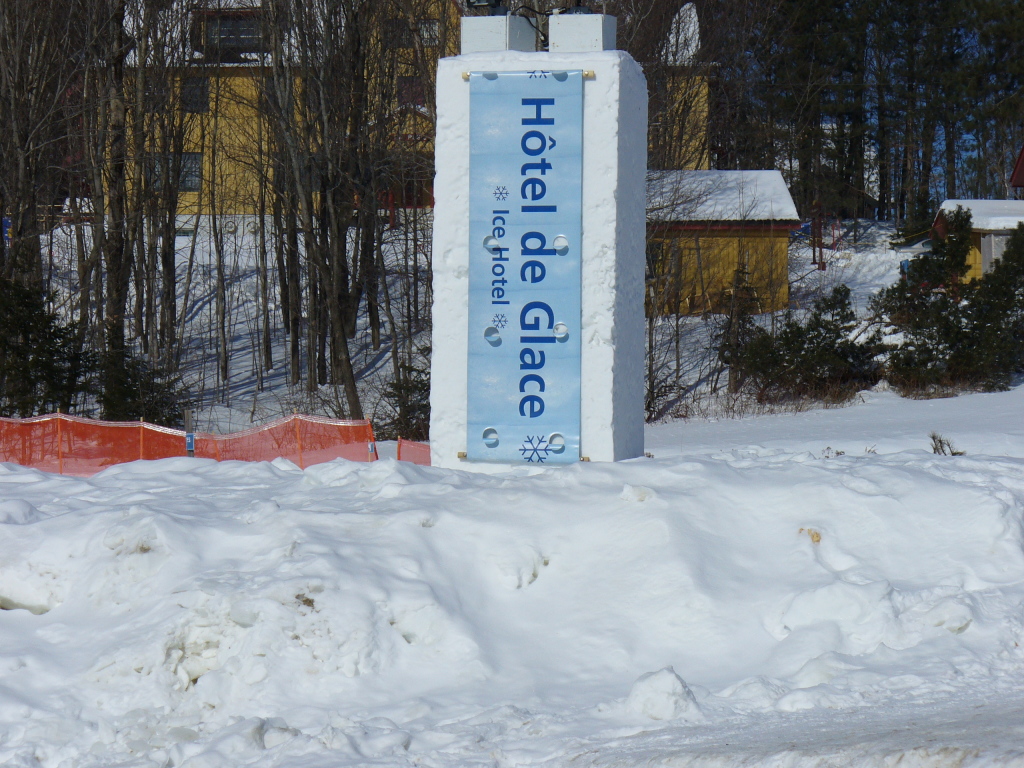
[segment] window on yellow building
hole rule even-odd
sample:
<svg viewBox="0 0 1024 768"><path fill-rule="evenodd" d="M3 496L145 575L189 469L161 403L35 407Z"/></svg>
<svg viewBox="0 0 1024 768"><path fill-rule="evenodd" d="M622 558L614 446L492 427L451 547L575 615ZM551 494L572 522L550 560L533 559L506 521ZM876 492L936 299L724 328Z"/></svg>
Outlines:
<svg viewBox="0 0 1024 768"><path fill-rule="evenodd" d="M179 191L186 192L199 192L202 179L202 163L203 157L202 153L182 153L181 164L181 168L179 176Z"/></svg>
<svg viewBox="0 0 1024 768"><path fill-rule="evenodd" d="M206 43L210 48L230 49L237 52L258 52L261 48L261 38L259 26L259 19L254 15L231 15L226 14L212 16L207 20L206 33Z"/></svg>
<svg viewBox="0 0 1024 768"><path fill-rule="evenodd" d="M205 113L209 111L209 81L207 77L199 76L193 76L184 78L182 84L181 99L183 112L193 114Z"/></svg>
<svg viewBox="0 0 1024 768"><path fill-rule="evenodd" d="M181 153L180 155L168 154L156 154L150 155L146 164L146 175L149 186L153 189L158 189L162 186L164 175L177 173L177 188L179 192L198 192L201 186L202 176L202 153Z"/></svg>
<svg viewBox="0 0 1024 768"><path fill-rule="evenodd" d="M421 107L426 105L426 97L423 79L419 76L399 76L397 79L397 91L398 103L400 107Z"/></svg>
<svg viewBox="0 0 1024 768"><path fill-rule="evenodd" d="M414 26L409 24L408 20L395 18L387 21L385 31L385 38L387 46L394 49L406 49L415 47L414 29L424 47L437 47L440 43L440 27L438 19L419 19Z"/></svg>
<svg viewBox="0 0 1024 768"><path fill-rule="evenodd" d="M218 60L226 62L244 62L247 54L257 54L266 50L266 42L264 38L262 12L257 8L228 10L210 9L198 11L194 19L191 35L193 47L204 55L207 60Z"/></svg>
<svg viewBox="0 0 1024 768"><path fill-rule="evenodd" d="M146 113L158 113L165 110L169 99L169 89L166 81L162 79L147 79L143 88L143 107Z"/></svg>
<svg viewBox="0 0 1024 768"><path fill-rule="evenodd" d="M417 21L418 31L423 46L428 47L436 47L440 45L440 27L438 19L425 19Z"/></svg>

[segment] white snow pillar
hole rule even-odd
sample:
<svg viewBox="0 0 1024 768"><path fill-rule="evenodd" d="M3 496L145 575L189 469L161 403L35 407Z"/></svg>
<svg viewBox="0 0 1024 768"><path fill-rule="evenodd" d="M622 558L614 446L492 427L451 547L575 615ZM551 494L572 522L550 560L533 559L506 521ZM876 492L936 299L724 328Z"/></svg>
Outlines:
<svg viewBox="0 0 1024 768"><path fill-rule="evenodd" d="M463 17L461 21L461 54L512 50L534 52L537 46L537 34L535 29L527 19L521 16L503 15L505 16L487 16Z"/></svg>
<svg viewBox="0 0 1024 768"><path fill-rule="evenodd" d="M647 88L641 68L625 51L593 50L584 52L495 52L466 54L440 60L437 78L437 133L435 145L434 226L432 249L433 285L430 436L432 463L436 466L486 471L509 466L466 459L468 420L468 316L470 260L470 72L583 71L581 272L580 427L579 460L612 461L642 456L644 448L644 367L645 191L647 140Z"/></svg>

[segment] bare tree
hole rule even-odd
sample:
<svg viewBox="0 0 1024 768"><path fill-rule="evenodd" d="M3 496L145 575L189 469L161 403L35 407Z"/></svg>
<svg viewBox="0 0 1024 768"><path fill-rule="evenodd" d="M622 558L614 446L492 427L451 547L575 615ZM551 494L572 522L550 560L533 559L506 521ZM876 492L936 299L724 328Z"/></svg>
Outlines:
<svg viewBox="0 0 1024 768"><path fill-rule="evenodd" d="M40 235L50 227L60 213L69 183L67 163L70 118L69 101L73 99L77 73L76 55L83 47L74 12L69 14L64 3L53 0L8 0L0 5L0 113L4 116L0 139L0 213L10 221L10 246L0 241L0 275L41 286Z"/></svg>

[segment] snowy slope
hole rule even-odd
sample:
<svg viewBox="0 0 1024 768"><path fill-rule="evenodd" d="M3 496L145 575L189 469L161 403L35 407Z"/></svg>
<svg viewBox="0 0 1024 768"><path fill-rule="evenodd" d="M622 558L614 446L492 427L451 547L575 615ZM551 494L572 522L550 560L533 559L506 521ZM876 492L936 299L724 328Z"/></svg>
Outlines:
<svg viewBox="0 0 1024 768"><path fill-rule="evenodd" d="M792 303L799 308L809 308L815 298L828 293L835 285L844 284L851 288L851 298L854 309L862 317L868 315L868 303L873 296L899 279L899 263L901 258L890 245L897 235L892 223L867 220L828 223L824 228L826 270L819 270L812 262L812 251L806 238L797 239L790 243L789 260Z"/></svg>
<svg viewBox="0 0 1024 768"><path fill-rule="evenodd" d="M252 465L183 459L122 465L86 480L0 465L0 646L0 766L399 766L1024 765L1024 433L1022 388L1007 393L910 402L882 391L849 408L717 423L677 423L650 428L647 446L656 458L486 476L394 463L320 465L302 472L286 462ZM935 456L928 447L930 430L941 432L968 455Z"/></svg>
<svg viewBox="0 0 1024 768"><path fill-rule="evenodd" d="M221 382L217 371L216 290L219 281L209 226L189 224L196 232L194 246L192 237L178 237L179 302L185 327L182 375L192 397L197 429L220 433L242 430L295 412L344 417L342 398L334 387L326 386L311 394L305 380L293 386L289 383L287 339L281 326L276 269L268 272L273 370L260 372L261 326L256 236L250 231L256 222L252 217L235 217L236 232L225 235L225 290L229 380ZM791 298L795 308L806 308L838 283L849 285L857 312L865 317L870 297L897 279L899 258L889 245L896 232L890 223L849 220L826 227L826 251L827 269L821 272L811 263L812 253L805 240L795 240L790 247ZM393 375L389 331L386 322L381 348L374 350L364 317L350 346L366 415L378 426L394 414L381 395ZM682 389L700 395L708 390L707 370L719 318L690 317L682 320ZM73 228L64 224L51 232L47 256L55 262L50 288L61 298L56 307L71 320L76 313L77 277L76 237ZM418 252L420 275L429 273L427 254L431 218L428 211L419 211L413 219L399 221L402 226L384 231L383 252L388 263L399 272L407 253ZM414 347L429 347L429 332L425 329L417 336ZM405 309L405 299L394 303L400 319ZM403 286L394 275L392 288L401 296ZM661 344L674 349L673 341L662 340ZM305 377L306 365L304 356L300 366ZM709 410L697 408L691 414Z"/></svg>

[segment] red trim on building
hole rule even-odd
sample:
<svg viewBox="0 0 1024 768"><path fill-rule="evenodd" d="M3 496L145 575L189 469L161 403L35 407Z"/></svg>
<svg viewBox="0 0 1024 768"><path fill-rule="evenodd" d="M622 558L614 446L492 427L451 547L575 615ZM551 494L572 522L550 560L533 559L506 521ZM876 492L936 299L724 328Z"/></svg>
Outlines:
<svg viewBox="0 0 1024 768"><path fill-rule="evenodd" d="M763 232L764 231L772 231L789 232L800 228L800 222L771 222L749 221L723 222L668 222L650 221L649 226L653 229L702 232L746 230Z"/></svg>
<svg viewBox="0 0 1024 768"><path fill-rule="evenodd" d="M1017 188L1024 187L1024 148L1023 146L1017 159L1011 176L1010 183L1012 187Z"/></svg>

